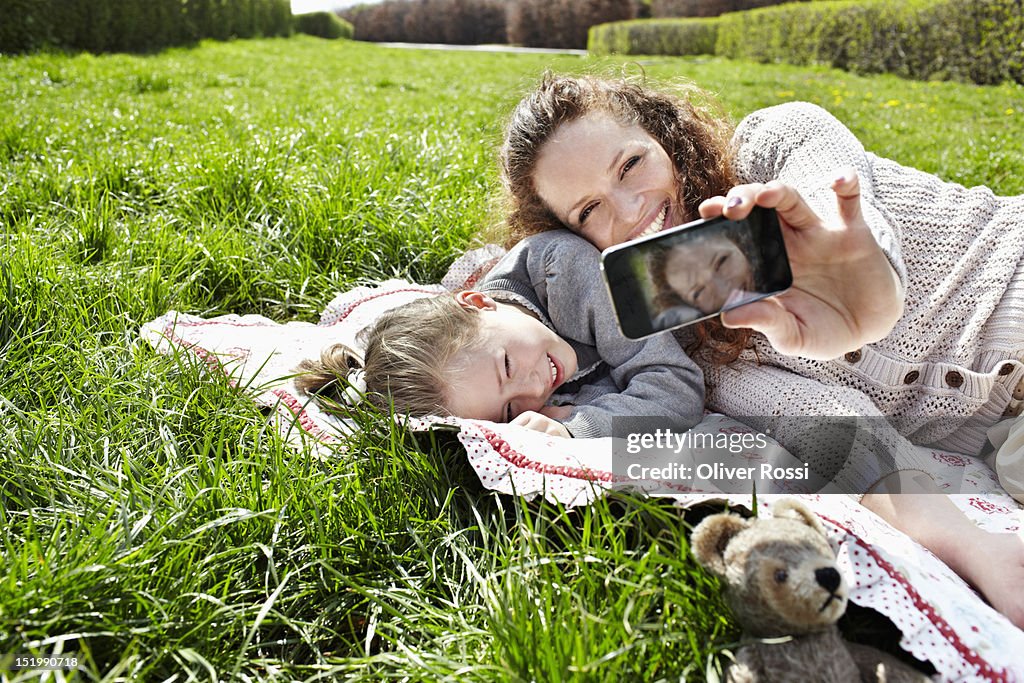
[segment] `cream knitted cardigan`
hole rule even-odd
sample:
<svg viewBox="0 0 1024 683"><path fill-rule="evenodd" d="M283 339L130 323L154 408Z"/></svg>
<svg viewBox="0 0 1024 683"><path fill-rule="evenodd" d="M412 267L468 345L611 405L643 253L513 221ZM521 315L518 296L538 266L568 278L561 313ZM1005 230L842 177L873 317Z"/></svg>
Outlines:
<svg viewBox="0 0 1024 683"><path fill-rule="evenodd" d="M859 172L865 218L906 288L905 313L887 338L834 360L822 362L781 356L758 334L753 349L727 368L703 365L710 389L709 406L733 416L851 415L885 417L896 431L882 438L895 450L905 438L914 443L976 455L984 444L986 430L1003 414L1015 386L1024 378L1024 197L996 197L987 187L965 188L866 152L854 135L824 109L808 103L791 103L756 111L741 122L735 134L737 172L742 183L777 179L795 186L825 221L838 221L835 198L829 185L842 168L853 166ZM850 485L869 485L878 472L862 471ZM925 463L904 462L898 467L927 467Z"/></svg>

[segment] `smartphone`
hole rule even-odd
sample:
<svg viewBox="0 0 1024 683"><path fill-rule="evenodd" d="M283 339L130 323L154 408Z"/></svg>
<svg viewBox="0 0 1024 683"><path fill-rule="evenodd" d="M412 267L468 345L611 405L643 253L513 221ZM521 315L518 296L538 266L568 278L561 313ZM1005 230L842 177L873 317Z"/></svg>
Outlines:
<svg viewBox="0 0 1024 683"><path fill-rule="evenodd" d="M737 221L721 217L695 221L606 249L602 254L602 270L622 333L630 339L640 339L662 331L692 324L715 316L724 311L783 292L792 285L792 275L776 212L772 208L755 207L748 217Z"/></svg>

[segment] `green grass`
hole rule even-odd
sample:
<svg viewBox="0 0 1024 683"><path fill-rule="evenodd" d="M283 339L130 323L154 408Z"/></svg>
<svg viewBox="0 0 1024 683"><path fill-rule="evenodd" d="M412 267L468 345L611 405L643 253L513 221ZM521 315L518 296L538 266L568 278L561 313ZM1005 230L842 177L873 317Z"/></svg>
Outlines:
<svg viewBox="0 0 1024 683"><path fill-rule="evenodd" d="M857 77L837 71L690 59L651 59L641 63L550 56L406 51L301 38L210 44L148 57L43 55L0 58L0 502L0 653L78 652L84 665L77 680L559 680L702 680L712 652L736 637L714 585L689 561L680 514L655 502L618 497L575 512L490 495L482 491L448 435L412 442L372 414L346 454L324 460L286 447L251 401L188 360L155 355L137 336L138 326L171 308L197 314L260 313L281 320L313 320L335 292L358 282L395 275L434 282L491 216L495 150L503 115L543 70L643 70L654 81L684 75L717 92L733 116L789 99L820 101L850 125L872 151L967 184L985 183L1004 194L1024 192L1024 114L1020 86L984 87Z"/></svg>

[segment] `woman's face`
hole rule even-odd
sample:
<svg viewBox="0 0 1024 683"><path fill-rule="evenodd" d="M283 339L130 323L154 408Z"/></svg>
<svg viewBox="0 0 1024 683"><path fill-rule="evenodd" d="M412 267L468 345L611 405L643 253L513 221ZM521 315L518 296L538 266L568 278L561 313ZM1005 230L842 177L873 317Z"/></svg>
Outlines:
<svg viewBox="0 0 1024 683"><path fill-rule="evenodd" d="M742 293L752 290L752 269L749 260L735 244L724 236L716 236L697 242L693 242L673 249L665 261L665 279L668 285L687 303L695 307L705 314L710 314L720 310L726 303L734 303Z"/></svg>
<svg viewBox="0 0 1024 683"><path fill-rule="evenodd" d="M673 164L662 146L639 125L624 126L606 112L595 112L559 126L540 150L533 178L539 196L563 224L602 249L682 223L681 211L676 205L677 190Z"/></svg>

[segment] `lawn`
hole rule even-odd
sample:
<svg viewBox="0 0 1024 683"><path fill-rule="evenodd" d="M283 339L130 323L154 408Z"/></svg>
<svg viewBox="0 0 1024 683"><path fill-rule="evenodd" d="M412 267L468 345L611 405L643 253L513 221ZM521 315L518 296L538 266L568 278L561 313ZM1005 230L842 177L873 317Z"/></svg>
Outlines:
<svg viewBox="0 0 1024 683"><path fill-rule="evenodd" d="M495 150L503 116L543 70L644 73L655 81L684 75L717 93L735 120L756 108L798 98L823 104L849 125L871 151L966 184L986 184L1002 194L1024 193L1024 93L1019 86L984 87L857 76L832 70L679 58L614 59L402 50L300 38L208 44L146 56L43 55L0 58L0 517L5 531L0 558L0 653L77 653L76 680L440 680L703 680L712 654L736 636L712 582L689 560L680 514L654 501L618 497L573 512L481 492L455 446L444 438L411 440L372 414L346 454L324 459L286 447L252 402L192 362L156 355L137 336L139 325L171 309L202 315L255 312L280 320L313 320L335 292L358 282L396 276L434 283L479 231L494 224Z"/></svg>

